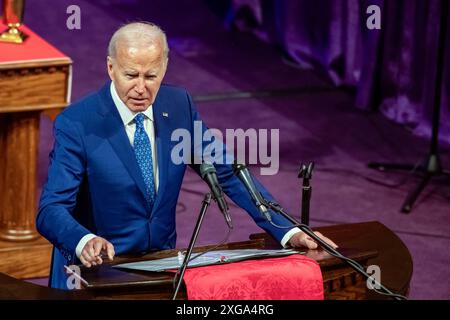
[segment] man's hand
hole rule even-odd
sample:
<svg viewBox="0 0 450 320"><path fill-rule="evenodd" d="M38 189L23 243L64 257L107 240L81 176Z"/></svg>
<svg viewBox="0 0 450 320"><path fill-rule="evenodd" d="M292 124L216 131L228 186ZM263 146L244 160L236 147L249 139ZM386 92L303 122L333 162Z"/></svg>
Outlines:
<svg viewBox="0 0 450 320"><path fill-rule="evenodd" d="M315 240L314 240L304 232L299 232L295 234L294 234L289 241L289 244L293 247L306 247L309 249L317 249L318 245ZM334 248L338 247L335 243L328 238L324 236L319 232L314 232L319 238L323 240Z"/></svg>
<svg viewBox="0 0 450 320"><path fill-rule="evenodd" d="M80 260L83 264L85 266L89 268L92 266L100 265L103 261L100 255L101 253L104 257L106 254L111 262L115 254L114 247L110 242L103 238L99 237L95 237L86 243L81 253Z"/></svg>

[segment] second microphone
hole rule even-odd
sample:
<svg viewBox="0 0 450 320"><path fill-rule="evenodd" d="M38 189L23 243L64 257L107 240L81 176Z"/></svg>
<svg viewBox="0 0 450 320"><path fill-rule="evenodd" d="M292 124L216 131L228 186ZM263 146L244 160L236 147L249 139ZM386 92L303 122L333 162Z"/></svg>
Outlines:
<svg viewBox="0 0 450 320"><path fill-rule="evenodd" d="M220 210L224 216L227 223L230 229L234 228L233 227L230 215L229 214L229 209L224 197L222 189L218 181L215 167L211 164L205 163L200 164L200 174L202 179L206 181L210 188L214 199L218 205Z"/></svg>

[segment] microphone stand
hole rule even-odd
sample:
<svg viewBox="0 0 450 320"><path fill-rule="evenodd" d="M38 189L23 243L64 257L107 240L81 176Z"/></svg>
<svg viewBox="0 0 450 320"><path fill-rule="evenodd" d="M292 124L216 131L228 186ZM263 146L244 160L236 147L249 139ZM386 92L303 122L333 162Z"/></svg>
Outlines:
<svg viewBox="0 0 450 320"><path fill-rule="evenodd" d="M436 69L433 107L432 116L432 131L428 155L421 166L417 167L416 165L410 164L370 162L367 167L381 171L391 170L392 171L405 171L412 173L418 172L423 174L419 183L415 188L410 191L403 203L400 211L406 214L410 213L414 204L424 189L429 183L432 178L443 176L450 179L450 170L443 168L440 160L439 147L439 133L441 106L441 92L443 84L443 75L447 33L448 5L448 1L442 1L441 15L439 20L440 28L438 38L438 46L436 64Z"/></svg>
<svg viewBox="0 0 450 320"><path fill-rule="evenodd" d="M303 178L302 191L301 217L301 223L309 226L309 213L310 203L312 188L310 184L310 180L312 176L312 172L314 167L314 162L310 162L308 166L302 163L299 171L298 178Z"/></svg>
<svg viewBox="0 0 450 320"><path fill-rule="evenodd" d="M358 264L352 260L348 259L327 243L316 235L306 224L300 223L288 214L284 210L280 205L274 202L267 200L263 198L266 206L280 214L287 219L304 232L309 236L315 240L322 248L333 256L337 257L344 261L348 264L355 270L362 275L367 279L371 279L375 285L379 286L384 292L393 297L397 300L402 300L407 299L400 295L394 293L388 289L380 283L374 279Z"/></svg>
<svg viewBox="0 0 450 320"><path fill-rule="evenodd" d="M205 216L207 210L210 204L212 198L210 193L207 193L203 199L200 214L197 220L196 225L189 244L183 263L180 269L180 274L177 280L172 298L172 300L175 300L181 285L184 275L186 269L192 253L194 247L200 230L201 225Z"/></svg>

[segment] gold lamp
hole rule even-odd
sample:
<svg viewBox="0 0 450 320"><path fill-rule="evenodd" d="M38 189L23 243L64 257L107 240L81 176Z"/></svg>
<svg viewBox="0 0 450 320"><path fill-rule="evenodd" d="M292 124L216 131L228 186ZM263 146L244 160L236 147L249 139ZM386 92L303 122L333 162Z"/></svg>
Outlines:
<svg viewBox="0 0 450 320"><path fill-rule="evenodd" d="M25 0L3 0L3 23L9 28L0 34L0 42L4 42L15 43L19 44L24 42L27 37L28 36L19 29L23 21L24 10L25 4Z"/></svg>

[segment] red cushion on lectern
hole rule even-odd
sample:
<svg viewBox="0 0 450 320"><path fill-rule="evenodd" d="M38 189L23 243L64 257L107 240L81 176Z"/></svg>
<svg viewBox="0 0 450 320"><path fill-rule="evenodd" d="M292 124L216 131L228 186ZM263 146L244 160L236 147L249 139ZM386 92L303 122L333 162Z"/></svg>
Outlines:
<svg viewBox="0 0 450 320"><path fill-rule="evenodd" d="M0 42L0 63L9 62L13 62L35 60L39 60L65 58L64 54L48 43L24 25L19 28L28 35L28 37L23 44L19 44ZM8 29L5 25L0 23L0 33Z"/></svg>
<svg viewBox="0 0 450 320"><path fill-rule="evenodd" d="M256 260L250 260L220 265L207 266L187 269L184 276L188 299L193 300L324 300L322 273L318 264L315 260L296 254L291 256Z"/></svg>

